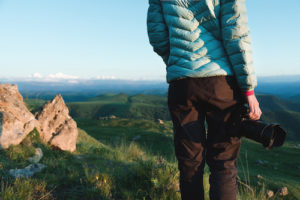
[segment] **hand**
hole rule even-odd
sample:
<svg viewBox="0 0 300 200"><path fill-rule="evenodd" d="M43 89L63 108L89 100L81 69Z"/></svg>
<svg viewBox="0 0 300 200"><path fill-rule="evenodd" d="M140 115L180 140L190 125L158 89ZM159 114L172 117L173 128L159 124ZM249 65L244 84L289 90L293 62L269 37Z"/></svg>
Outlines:
<svg viewBox="0 0 300 200"><path fill-rule="evenodd" d="M249 118L252 120L259 120L261 116L262 113L255 95L253 94L254 95L247 96L246 99L247 99L250 110L249 114Z"/></svg>

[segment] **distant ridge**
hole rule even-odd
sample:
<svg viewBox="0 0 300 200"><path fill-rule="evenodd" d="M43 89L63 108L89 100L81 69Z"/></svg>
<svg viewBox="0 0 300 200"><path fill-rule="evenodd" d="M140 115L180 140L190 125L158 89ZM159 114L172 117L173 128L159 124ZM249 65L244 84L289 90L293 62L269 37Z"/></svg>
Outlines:
<svg viewBox="0 0 300 200"><path fill-rule="evenodd" d="M132 80L110 79L74 79L70 80L66 79L53 82L39 81L41 79L34 80L34 81L18 79L0 79L4 83L14 83L18 84L21 94L26 97L37 98L48 96L48 100L52 98L58 93L66 94L68 96L72 95L74 96L78 96L77 100L84 100L91 97L94 97L100 94L109 93L118 93L137 94L141 93L146 94L158 94L162 95L167 93L168 85L165 80ZM275 95L281 98L287 99L292 98L294 101L300 98L296 96L300 94L300 75L284 75L280 76L258 76L258 85L255 90L260 94L270 94ZM69 101L69 98L64 100ZM79 97L83 95L83 98Z"/></svg>
<svg viewBox="0 0 300 200"><path fill-rule="evenodd" d="M273 76L258 76L258 81L265 82L300 82L300 75L277 75Z"/></svg>

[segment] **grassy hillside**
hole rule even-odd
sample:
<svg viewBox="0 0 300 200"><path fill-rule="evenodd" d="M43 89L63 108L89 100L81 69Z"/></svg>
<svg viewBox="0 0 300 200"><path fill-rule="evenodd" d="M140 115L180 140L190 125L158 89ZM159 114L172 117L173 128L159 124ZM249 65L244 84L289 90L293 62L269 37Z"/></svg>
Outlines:
<svg viewBox="0 0 300 200"><path fill-rule="evenodd" d="M172 125L167 107L167 101L166 96L114 94L105 94L79 102L68 102L67 104L80 129L77 144L77 150L73 153L62 152L54 149L40 141L36 131L32 132L21 145L14 146L7 150L0 150L0 170L1 182L0 199L164 199L170 199L175 200L180 199L178 180L178 171L173 146ZM289 142L283 147L269 151L265 150L260 144L244 139L238 163L239 169L239 189L238 200L250 199L265 200L267 190L272 189L275 193L275 197L270 199L300 199L300 137L299 133L300 115L300 103L283 100L271 95L259 95L258 98L263 111L262 119L267 122L273 122L280 123L288 132ZM34 153L34 147L42 148L44 156L40 163L46 164L47 168L30 179L14 179L8 175L8 170L14 168L22 168L30 164L26 159ZM30 110L34 112L46 101L37 99L24 99ZM207 166L204 177L206 197L208 198L208 183L209 171ZM284 185L289 189L289 195L285 197L279 196L278 191ZM118 119L98 120L102 117L115 115ZM164 119L164 124L156 123L157 118Z"/></svg>
<svg viewBox="0 0 300 200"><path fill-rule="evenodd" d="M258 97L257 97L261 107L265 110L288 110L298 112L300 112L300 102L295 102L278 98L278 97L271 95L258 95Z"/></svg>
<svg viewBox="0 0 300 200"><path fill-rule="evenodd" d="M37 112L46 102L46 100L38 99L33 99L25 98L24 101L26 104L28 109L33 113Z"/></svg>
<svg viewBox="0 0 300 200"><path fill-rule="evenodd" d="M171 122L166 122L162 124L147 120L114 119L110 120L88 120L76 119L80 128L76 151L72 153L63 152L53 149L39 140L38 134L35 130L25 139L21 145L13 146L7 150L0 150L0 170L1 182L0 199L134 199L164 199L179 200L178 183L178 171L173 149L172 128ZM300 199L300 159L300 149L290 145L271 151L267 151L258 144L244 140L238 163L239 167L239 200L254 199L262 200L267 199L265 194L267 189L271 189L276 192L280 187L285 186L289 188L289 195L285 197L280 197L277 192L273 199L279 200L284 199ZM41 147L45 155L40 162L48 166L47 168L30 179L14 179L8 175L8 170L12 168L21 168L30 164L26 159L32 155L35 147ZM206 197L208 198L208 170L206 166L205 175L205 185ZM261 160L264 164L258 164L256 160ZM261 182L262 186L257 186L257 182ZM256 178L260 174L263 178Z"/></svg>
<svg viewBox="0 0 300 200"><path fill-rule="evenodd" d="M170 118L169 113L167 107L167 101L165 96L144 95L142 94L130 96L125 94L105 94L87 100L82 102L76 102L68 103L68 108L69 106L71 116L75 118L92 119L98 119L105 116L114 115L121 118L144 119L154 120L159 118L166 120Z"/></svg>
<svg viewBox="0 0 300 200"><path fill-rule="evenodd" d="M142 95L135 95L131 96L124 94L109 94L105 95L101 95L88 100L89 101L67 103L70 109L70 113L74 118L91 119L99 119L99 117L114 115L121 118L142 119L155 120L157 119L170 120L167 104L167 100L166 96ZM258 99L260 103L263 114L261 119L268 123L280 123L288 132L288 140L293 141L300 141L300 103L283 100L271 95L258 95Z"/></svg>
<svg viewBox="0 0 300 200"><path fill-rule="evenodd" d="M261 119L266 122L271 123L277 123L281 124L283 128L287 131L288 135L287 136L289 141L300 141L300 103L287 101L288 100L283 100L276 97L272 95L259 95L258 98L263 114Z"/></svg>
<svg viewBox="0 0 300 200"><path fill-rule="evenodd" d="M80 119L98 119L107 116L114 115L120 118L141 119L155 120L157 119L170 120L167 104L167 97L165 96L146 95L142 94L134 95L129 95L120 93L122 94L105 94L79 102L68 102L67 104L70 110L70 113L72 117ZM279 123L288 133L288 140L293 141L300 141L300 102L295 102L284 100L272 95L258 95L258 98L263 114L261 119L268 123ZM46 101L38 99L25 99L26 102L31 111L35 112Z"/></svg>
<svg viewBox="0 0 300 200"><path fill-rule="evenodd" d="M239 176L244 183L247 183L254 187L257 183L259 181L269 189L276 191L283 186L287 186L293 192L294 196L300 199L300 160L296 158L300 155L300 146L295 148L294 144L287 144L282 148L275 149L271 151L265 150L261 145L243 138L243 144L238 162L239 168ZM168 122L162 125L160 124L145 120L137 120L117 119L119 120L99 121L94 120L84 121L80 120L78 123L80 127L90 133L90 135L107 145L117 147L120 143L120 141L132 141L137 135L141 137L134 142L139 145L142 150L153 156L162 156L169 162L176 163L173 149L172 128L171 122ZM264 179L258 179L256 175L262 175ZM265 163L263 164L258 164L258 159ZM259 186L255 189L259 192ZM206 166L206 174L208 172Z"/></svg>
<svg viewBox="0 0 300 200"><path fill-rule="evenodd" d="M300 94L296 94L298 95L295 95L289 98L289 100L296 102L300 102Z"/></svg>
<svg viewBox="0 0 300 200"><path fill-rule="evenodd" d="M0 199L85 199L87 200L94 199L178 199L177 171L176 166L172 163L167 162L161 157L150 156L146 151L141 150L137 144L133 143L122 142L117 146L105 145L89 135L84 131L80 129L76 152L70 153L58 151L39 141L36 132L31 133L21 145L11 147L10 149L0 151L1 182ZM46 164L47 168L30 179L26 178L22 178L14 179L8 175L8 170L12 168L22 168L30 164L26 159L32 155L34 151L33 147L41 147L44 153L41 163Z"/></svg>

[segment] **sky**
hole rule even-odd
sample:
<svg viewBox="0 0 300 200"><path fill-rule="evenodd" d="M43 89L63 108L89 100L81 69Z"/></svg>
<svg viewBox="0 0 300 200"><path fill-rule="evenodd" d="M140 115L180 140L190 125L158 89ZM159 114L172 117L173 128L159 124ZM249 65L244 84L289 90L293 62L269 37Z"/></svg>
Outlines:
<svg viewBox="0 0 300 200"><path fill-rule="evenodd" d="M34 77L39 78L45 78L58 77L72 79L81 78L118 79L165 80L166 70L161 58L154 53L148 41L146 23L146 16L149 0L27 0L0 0L0 78ZM300 74L300 0L291 0L287 1L277 0L247 0L247 8L253 48L255 68L258 76L281 75L290 75Z"/></svg>

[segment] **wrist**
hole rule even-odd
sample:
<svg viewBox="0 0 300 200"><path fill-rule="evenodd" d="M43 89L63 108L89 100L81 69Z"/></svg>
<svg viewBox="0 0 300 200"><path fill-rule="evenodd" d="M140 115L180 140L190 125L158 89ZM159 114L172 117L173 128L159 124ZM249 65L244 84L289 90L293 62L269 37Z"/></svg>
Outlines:
<svg viewBox="0 0 300 200"><path fill-rule="evenodd" d="M255 93L254 94L254 89L249 91L245 91L244 90L243 95L247 97L250 96L254 95Z"/></svg>

